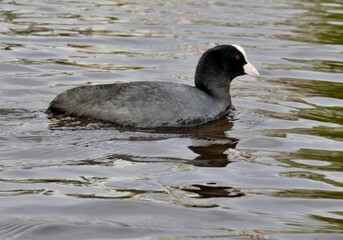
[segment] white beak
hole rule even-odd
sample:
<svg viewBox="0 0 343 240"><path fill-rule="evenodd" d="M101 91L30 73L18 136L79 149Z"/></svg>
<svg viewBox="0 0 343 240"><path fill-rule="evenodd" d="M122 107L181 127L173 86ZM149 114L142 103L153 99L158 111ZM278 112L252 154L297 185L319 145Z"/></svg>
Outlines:
<svg viewBox="0 0 343 240"><path fill-rule="evenodd" d="M259 72L258 71L252 64L248 63L244 65L243 68L245 73L249 75L254 77L258 77L259 76Z"/></svg>

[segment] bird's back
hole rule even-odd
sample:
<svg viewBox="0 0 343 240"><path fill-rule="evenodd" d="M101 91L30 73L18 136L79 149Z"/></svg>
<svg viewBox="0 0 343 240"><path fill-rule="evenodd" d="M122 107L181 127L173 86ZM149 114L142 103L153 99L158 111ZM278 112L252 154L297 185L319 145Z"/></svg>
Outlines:
<svg viewBox="0 0 343 240"><path fill-rule="evenodd" d="M49 109L50 111L62 113L68 116L88 117L108 122L114 122L123 125L127 125L146 128L155 127L184 127L198 125L214 119L221 115L225 110L227 106L225 106L206 93L192 86L166 82L133 82L129 83L119 83L102 85L79 87L71 89L57 96L51 103Z"/></svg>

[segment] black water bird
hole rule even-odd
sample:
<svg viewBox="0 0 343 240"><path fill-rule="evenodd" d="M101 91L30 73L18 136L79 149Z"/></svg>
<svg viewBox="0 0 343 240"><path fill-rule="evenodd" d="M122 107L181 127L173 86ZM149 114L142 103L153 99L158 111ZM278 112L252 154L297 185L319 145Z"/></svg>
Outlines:
<svg viewBox="0 0 343 240"><path fill-rule="evenodd" d="M231 82L235 77L246 74L253 76L259 76L257 69L248 62L246 54L243 48L238 45L219 45L208 50L202 55L196 68L195 77L195 86L168 82L153 82L153 81L106 84L100 85L78 87L68 90L60 94L51 102L47 112L54 114L62 114L65 116L71 116L95 119L97 120L116 123L125 126L131 126L141 128L174 127L191 127L215 121L227 115L232 107L230 92L230 86Z"/></svg>

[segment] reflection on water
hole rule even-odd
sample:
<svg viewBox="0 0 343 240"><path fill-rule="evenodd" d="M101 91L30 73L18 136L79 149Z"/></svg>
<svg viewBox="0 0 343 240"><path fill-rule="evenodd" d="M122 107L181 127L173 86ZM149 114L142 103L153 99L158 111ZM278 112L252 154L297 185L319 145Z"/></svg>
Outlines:
<svg viewBox="0 0 343 240"><path fill-rule="evenodd" d="M95 1L0 1L0 155L0 239L158 239L208 239L212 238L249 239L342 239L343 131L342 5L341 1L244 1L236 2L214 1L142 1L118 2L105 0ZM117 81L169 81L192 84L195 65L202 52L213 45L237 43L245 47L252 62L256 63L262 78L241 77L232 83L233 102L237 110L231 116L216 123L190 129L133 129L76 118L49 119L43 111L55 95L71 87Z"/></svg>

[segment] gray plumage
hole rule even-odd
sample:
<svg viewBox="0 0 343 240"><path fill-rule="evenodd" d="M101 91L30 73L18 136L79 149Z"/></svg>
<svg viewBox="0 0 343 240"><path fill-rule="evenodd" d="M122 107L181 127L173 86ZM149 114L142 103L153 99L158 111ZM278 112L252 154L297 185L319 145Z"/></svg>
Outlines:
<svg viewBox="0 0 343 240"><path fill-rule="evenodd" d="M235 47L228 45L222 45L208 50L200 59L197 67L195 79L196 86L192 86L168 82L141 82L119 83L74 88L60 94L51 102L48 111L54 113L61 113L65 116L73 116L90 118L108 122L113 122L122 125L143 128L168 127L190 127L216 120L228 114L231 104L230 91L229 93L231 80L236 76L245 74L243 69L243 65L247 64L244 54ZM240 61L232 58L240 54Z"/></svg>

